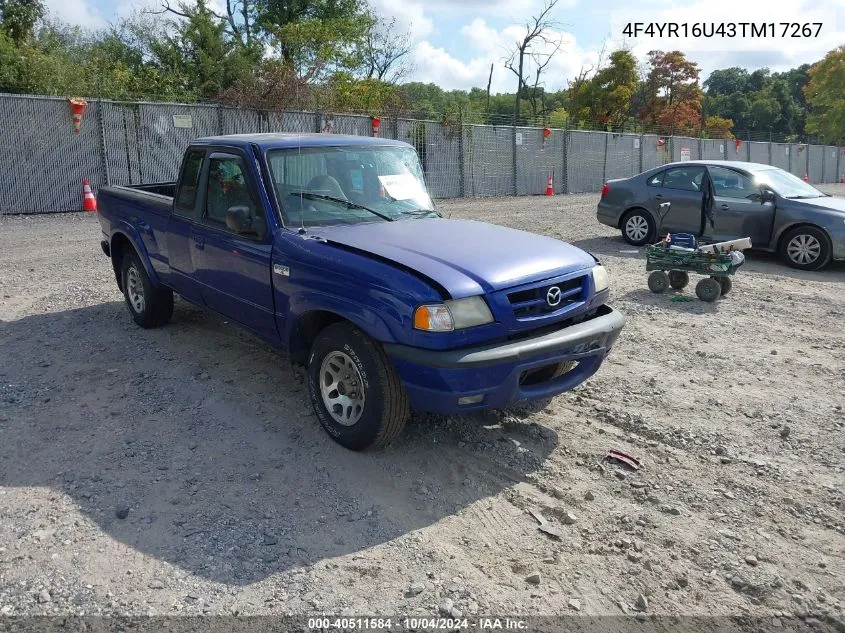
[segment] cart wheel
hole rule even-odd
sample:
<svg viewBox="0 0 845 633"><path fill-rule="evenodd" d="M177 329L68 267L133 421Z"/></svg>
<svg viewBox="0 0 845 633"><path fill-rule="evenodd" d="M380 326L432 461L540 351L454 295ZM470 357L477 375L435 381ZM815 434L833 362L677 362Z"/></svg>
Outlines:
<svg viewBox="0 0 845 633"><path fill-rule="evenodd" d="M668 274L669 283L672 288L680 290L686 287L689 283L689 277L688 273L681 271L670 271Z"/></svg>
<svg viewBox="0 0 845 633"><path fill-rule="evenodd" d="M721 286L721 296L725 296L731 291L732 287L732 279L728 276L723 276L718 279Z"/></svg>
<svg viewBox="0 0 845 633"><path fill-rule="evenodd" d="M719 281L713 278L705 278L698 282L696 289L696 294L701 301L710 302L714 302L721 296L721 285Z"/></svg>
<svg viewBox="0 0 845 633"><path fill-rule="evenodd" d="M653 271L648 278L648 288L654 293L658 294L663 293L668 289L670 281L669 282L669 277L664 271Z"/></svg>

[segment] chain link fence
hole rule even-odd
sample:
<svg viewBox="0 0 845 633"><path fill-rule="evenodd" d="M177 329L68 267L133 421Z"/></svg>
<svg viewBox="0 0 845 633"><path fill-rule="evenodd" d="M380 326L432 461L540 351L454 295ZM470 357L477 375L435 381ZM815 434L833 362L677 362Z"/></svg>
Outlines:
<svg viewBox="0 0 845 633"><path fill-rule="evenodd" d="M101 186L175 181L185 148L197 137L244 133L329 133L373 136L373 119L365 115L288 112L281 113L229 108L213 104L131 103L97 100L89 103L79 134L73 132L68 102L63 98L0 94L0 214L61 212L81 209L83 178L89 180L95 192ZM520 127L474 124L445 124L429 121L382 118L377 136L404 141L414 146L420 155L429 189L435 198L529 195L545 194L550 177L556 194L598 192L607 179L628 177L668 162L700 159L749 161L774 165L815 183L837 182L845 177L845 147L646 134L554 129L547 136L542 127Z"/></svg>

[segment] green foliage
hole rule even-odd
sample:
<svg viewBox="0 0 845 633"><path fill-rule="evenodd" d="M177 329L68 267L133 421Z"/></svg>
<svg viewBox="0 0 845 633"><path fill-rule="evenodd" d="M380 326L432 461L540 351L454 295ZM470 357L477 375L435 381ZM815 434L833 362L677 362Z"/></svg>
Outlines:
<svg viewBox="0 0 845 633"><path fill-rule="evenodd" d="M805 89L806 98L812 109L812 113L807 121L807 130L812 134L817 134L825 138L829 142L838 142L845 134L845 100L843 100L843 87L845 87L845 44L827 54L822 60L810 68L808 73L809 79Z"/></svg>

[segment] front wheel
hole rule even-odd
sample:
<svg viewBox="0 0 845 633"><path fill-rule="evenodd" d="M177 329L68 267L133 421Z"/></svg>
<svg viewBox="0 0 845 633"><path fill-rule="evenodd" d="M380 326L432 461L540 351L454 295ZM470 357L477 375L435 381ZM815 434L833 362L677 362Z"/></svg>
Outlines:
<svg viewBox="0 0 845 633"><path fill-rule="evenodd" d="M660 294L666 291L670 284L670 278L664 271L653 271L648 278L648 286L651 292L656 294Z"/></svg>
<svg viewBox="0 0 845 633"><path fill-rule="evenodd" d="M726 276L718 277L719 282L721 286L721 296L727 295L732 289L732 281L730 277Z"/></svg>
<svg viewBox="0 0 845 633"><path fill-rule="evenodd" d="M625 214L620 224L623 238L626 242L634 246L641 246L653 241L656 232L656 228L653 220L646 210L636 209Z"/></svg>
<svg viewBox="0 0 845 633"><path fill-rule="evenodd" d="M380 345L350 324L338 323L328 327L320 333L312 346L308 362L308 384L310 398L317 417L323 427L335 441L348 449L358 451L383 447L398 436L411 414L405 391L395 370Z"/></svg>
<svg viewBox="0 0 845 633"><path fill-rule="evenodd" d="M707 302L715 302L721 295L721 284L716 278L705 278L698 282L696 289L696 294L700 300Z"/></svg>
<svg viewBox="0 0 845 633"><path fill-rule="evenodd" d="M811 226L802 226L789 231L781 241L780 256L783 261L794 268L802 270L818 270L827 265L831 257L831 247L827 236L821 229Z"/></svg>

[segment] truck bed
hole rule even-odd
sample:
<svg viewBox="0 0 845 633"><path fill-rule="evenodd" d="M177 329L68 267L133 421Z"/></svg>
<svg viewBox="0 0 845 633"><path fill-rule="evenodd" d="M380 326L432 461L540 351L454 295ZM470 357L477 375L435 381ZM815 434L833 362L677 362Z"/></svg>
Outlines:
<svg viewBox="0 0 845 633"><path fill-rule="evenodd" d="M176 183L159 183L155 184L124 186L111 186L102 188L98 192L98 202L109 206L115 198L123 203L143 208L157 214L166 216L170 214L173 204L173 196L176 187Z"/></svg>

